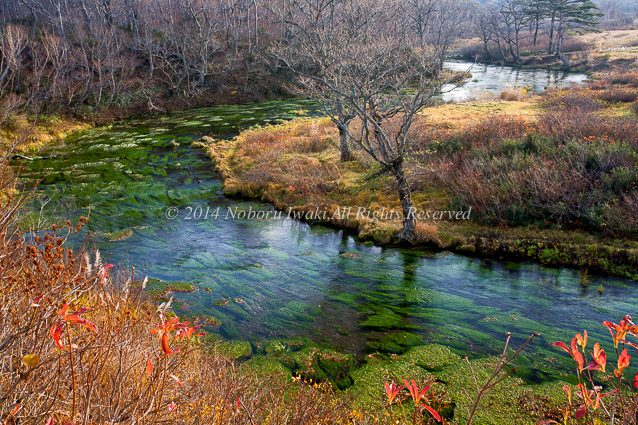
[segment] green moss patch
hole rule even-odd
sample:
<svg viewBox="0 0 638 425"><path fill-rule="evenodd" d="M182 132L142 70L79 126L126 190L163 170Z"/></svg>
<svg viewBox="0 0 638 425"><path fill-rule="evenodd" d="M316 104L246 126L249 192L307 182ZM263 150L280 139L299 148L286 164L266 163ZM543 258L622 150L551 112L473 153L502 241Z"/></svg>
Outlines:
<svg viewBox="0 0 638 425"><path fill-rule="evenodd" d="M196 288L193 284L186 282L169 282L163 281L159 279L153 278L149 278L145 289L150 296L154 298L159 298L166 297L172 293L177 292L194 292ZM138 284L141 285L141 282Z"/></svg>
<svg viewBox="0 0 638 425"><path fill-rule="evenodd" d="M220 343L216 345L216 349L223 355L236 360L244 360L250 358L252 354L252 347L249 341L238 341L234 340L232 341L225 341Z"/></svg>

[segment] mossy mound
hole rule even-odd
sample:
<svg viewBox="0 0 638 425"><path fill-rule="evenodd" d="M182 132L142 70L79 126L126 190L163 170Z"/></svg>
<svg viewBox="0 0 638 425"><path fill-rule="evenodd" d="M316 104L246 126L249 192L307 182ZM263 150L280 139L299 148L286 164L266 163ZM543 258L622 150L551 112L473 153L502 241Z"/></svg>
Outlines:
<svg viewBox="0 0 638 425"><path fill-rule="evenodd" d="M253 352L250 342L246 341L232 340L234 341L225 341L217 344L216 348L218 352L227 357L237 360L245 360L251 357Z"/></svg>
<svg viewBox="0 0 638 425"><path fill-rule="evenodd" d="M566 399L562 389L564 382L550 382L538 385L525 384L519 377L511 377L498 384L482 398L473 423L480 424L509 425L518 424L535 424L542 419L560 420L560 408ZM437 379L446 383L446 389L456 404L455 415L455 420L462 424L467 421L468 410L473 402L463 393L467 391L473 398L477 392L473 390L474 383L469 366L466 362L460 362L434 372ZM495 357L472 361L473 372L479 383L484 383L492 373L498 361Z"/></svg>
<svg viewBox="0 0 638 425"><path fill-rule="evenodd" d="M159 279L153 278L149 278L145 289L151 297L156 298L160 298L167 297L170 293L177 292L194 292L196 288L193 284L186 282L169 282L163 281ZM137 282L137 286L141 286L141 282Z"/></svg>
<svg viewBox="0 0 638 425"><path fill-rule="evenodd" d="M110 241L110 242L114 242L123 240L127 239L133 235L133 230L131 229L125 229L114 232L110 232L104 233L104 237Z"/></svg>
<svg viewBox="0 0 638 425"><path fill-rule="evenodd" d="M281 354L277 358L293 375L298 377L309 383L322 382L330 382L337 388L342 390L350 387L353 383L351 373L354 368L354 359L352 355L337 352L333 350L321 349L314 347L308 347L296 352L289 352Z"/></svg>
<svg viewBox="0 0 638 425"><path fill-rule="evenodd" d="M352 372L354 383L346 392L363 409L381 410L385 402L384 383L393 381L399 383L404 379L414 379L419 386L432 385L428 393L436 408L443 416L457 423L467 423L468 411L476 394L474 381L468 364L448 348L440 345L426 345L412 348L402 355L383 356L378 354L368 356L366 363ZM560 419L560 410L565 400L562 390L563 382L550 382L538 385L525 384L519 377L511 377L504 380L484 396L474 417L474 424L495 425L534 424L543 419ZM471 361L474 374L481 385L487 381L499 359L493 357ZM407 410L411 409L409 397L405 391L404 403Z"/></svg>
<svg viewBox="0 0 638 425"><path fill-rule="evenodd" d="M272 340L265 342L254 343L257 352L277 357L289 352L296 352L301 350L305 347L312 345L311 341L307 338L289 338L282 340Z"/></svg>
<svg viewBox="0 0 638 425"><path fill-rule="evenodd" d="M460 359L447 348L436 345L428 345L412 348L402 356L392 355L388 357L383 355L373 354L368 356L365 364L353 371L352 376L355 384L349 389L349 394L362 408L382 409L385 398L383 387L385 382L395 382L399 383L404 379L413 379L421 383L432 383L438 380L432 373L420 365L428 365L428 367L441 367L459 363Z"/></svg>
<svg viewBox="0 0 638 425"><path fill-rule="evenodd" d="M240 365L240 371L253 376L270 377L275 377L279 376L286 377L289 379L290 371L278 361L273 358L265 356L254 356Z"/></svg>
<svg viewBox="0 0 638 425"><path fill-rule="evenodd" d="M381 338L374 341L369 341L366 345L370 351L374 351L384 353L390 353L399 354L403 353L411 347L421 345L423 344L423 339L415 334L403 331L393 332L385 335Z"/></svg>
<svg viewBox="0 0 638 425"><path fill-rule="evenodd" d="M406 323L402 317L391 310L387 309L380 309L376 313L371 315L359 325L362 327L377 330L404 329L419 328L415 326Z"/></svg>

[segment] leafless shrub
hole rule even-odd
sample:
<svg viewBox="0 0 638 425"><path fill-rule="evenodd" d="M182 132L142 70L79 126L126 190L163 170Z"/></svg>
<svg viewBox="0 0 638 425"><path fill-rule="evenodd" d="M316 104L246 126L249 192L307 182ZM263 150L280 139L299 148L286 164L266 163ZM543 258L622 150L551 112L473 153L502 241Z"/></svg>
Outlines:
<svg viewBox="0 0 638 425"><path fill-rule="evenodd" d="M614 103L618 102L625 103L630 103L635 101L638 97L638 90L634 89L626 88L614 88L606 90L596 93L596 98L602 101Z"/></svg>

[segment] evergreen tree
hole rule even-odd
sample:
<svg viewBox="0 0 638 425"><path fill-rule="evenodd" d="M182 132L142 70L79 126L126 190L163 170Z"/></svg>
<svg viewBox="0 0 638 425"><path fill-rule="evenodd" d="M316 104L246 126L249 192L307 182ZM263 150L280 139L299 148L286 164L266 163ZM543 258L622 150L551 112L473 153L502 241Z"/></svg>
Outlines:
<svg viewBox="0 0 638 425"><path fill-rule="evenodd" d="M551 0L523 0L523 8L527 18L527 22L533 35L533 45L536 46L538 38L539 31L542 24L545 19L551 16L552 4Z"/></svg>
<svg viewBox="0 0 638 425"><path fill-rule="evenodd" d="M553 51L563 62L566 68L571 67L564 56L563 45L566 34L571 31L595 31L595 28L598 23L597 18L603 15L591 0L558 0L555 4L555 10L558 23L558 27L556 31L556 41L553 47Z"/></svg>

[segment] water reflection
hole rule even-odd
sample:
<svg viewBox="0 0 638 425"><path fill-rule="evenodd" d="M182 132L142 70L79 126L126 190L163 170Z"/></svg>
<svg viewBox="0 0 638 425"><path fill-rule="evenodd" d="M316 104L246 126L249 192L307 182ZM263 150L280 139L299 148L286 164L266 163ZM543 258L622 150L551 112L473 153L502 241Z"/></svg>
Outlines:
<svg viewBox="0 0 638 425"><path fill-rule="evenodd" d="M531 87L536 93L540 93L550 87L563 87L584 82L588 78L586 74L547 70L520 69L512 67L483 64L464 61L448 61L443 65L447 69L463 72L470 70L472 76L459 85L447 84L443 89L443 101L456 102L470 100L487 95L498 95L503 89L513 87Z"/></svg>

